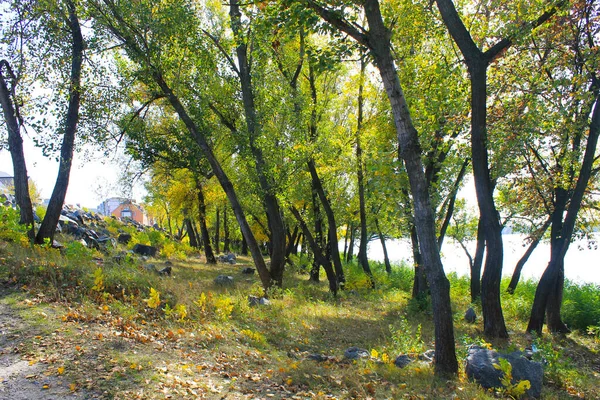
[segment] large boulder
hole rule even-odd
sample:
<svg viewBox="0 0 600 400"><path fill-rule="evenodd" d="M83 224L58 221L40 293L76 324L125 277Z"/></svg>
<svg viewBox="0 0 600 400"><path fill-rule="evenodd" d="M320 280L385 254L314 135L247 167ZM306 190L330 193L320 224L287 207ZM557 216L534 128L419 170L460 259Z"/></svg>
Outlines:
<svg viewBox="0 0 600 400"><path fill-rule="evenodd" d="M515 384L520 381L528 380L531 386L527 393L529 397L539 398L541 394L543 375L543 368L541 363L532 361L524 357L522 353L518 351L508 354L504 354L491 350L477 346L472 346L469 350L467 358L466 373L468 378L478 383L483 387L487 389L492 388L502 388L501 379L504 373L500 370L494 367L494 364L499 364L499 359L503 358L510 362L512 366L512 383Z"/></svg>
<svg viewBox="0 0 600 400"><path fill-rule="evenodd" d="M139 243L134 245L132 249L132 251L136 254L144 256L153 257L155 256L157 252L157 248L153 246L144 245Z"/></svg>

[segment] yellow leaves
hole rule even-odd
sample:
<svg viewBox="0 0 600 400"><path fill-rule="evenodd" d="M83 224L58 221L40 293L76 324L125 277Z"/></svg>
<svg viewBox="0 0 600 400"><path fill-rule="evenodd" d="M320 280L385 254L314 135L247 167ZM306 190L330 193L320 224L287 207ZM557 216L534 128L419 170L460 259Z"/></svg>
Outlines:
<svg viewBox="0 0 600 400"><path fill-rule="evenodd" d="M287 386L292 385L293 381L293 379L292 378L288 378L286 381L286 384L289 385Z"/></svg>
<svg viewBox="0 0 600 400"><path fill-rule="evenodd" d="M371 357L376 358L380 357L379 356L379 354L377 350L373 349L371 351Z"/></svg>
<svg viewBox="0 0 600 400"><path fill-rule="evenodd" d="M103 268L98 267L94 272L94 284L91 289L98 292L102 292L104 289L104 275L102 269Z"/></svg>
<svg viewBox="0 0 600 400"><path fill-rule="evenodd" d="M75 383L71 383L69 386L70 391L73 392L76 390L76 385Z"/></svg>
<svg viewBox="0 0 600 400"><path fill-rule="evenodd" d="M150 308L155 309L160 306L160 293L153 288L150 288L150 296L148 299L144 299L144 300Z"/></svg>
<svg viewBox="0 0 600 400"><path fill-rule="evenodd" d="M65 368L64 367L61 367L57 368L57 371L58 375L62 375L64 372Z"/></svg>
<svg viewBox="0 0 600 400"><path fill-rule="evenodd" d="M49 389L49 386L50 385L46 384L42 386L42 389L46 389L45 390Z"/></svg>

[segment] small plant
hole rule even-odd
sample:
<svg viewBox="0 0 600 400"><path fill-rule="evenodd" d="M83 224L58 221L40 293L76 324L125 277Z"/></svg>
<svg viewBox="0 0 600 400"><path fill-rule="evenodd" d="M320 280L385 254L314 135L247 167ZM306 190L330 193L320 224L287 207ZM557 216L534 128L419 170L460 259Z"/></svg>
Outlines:
<svg viewBox="0 0 600 400"><path fill-rule="evenodd" d="M149 298L144 300L150 308L155 309L160 306L160 293L153 288L150 288L150 294Z"/></svg>
<svg viewBox="0 0 600 400"><path fill-rule="evenodd" d="M94 284L91 289L99 293L104 291L104 276L102 268L98 267L94 272Z"/></svg>
<svg viewBox="0 0 600 400"><path fill-rule="evenodd" d="M416 330L413 332L412 326L405 317L401 317L397 328L390 326L391 335L395 350L404 353L422 353L425 349L425 345L422 339L421 331L422 327L419 323Z"/></svg>
<svg viewBox="0 0 600 400"><path fill-rule="evenodd" d="M499 364L493 364L494 368L503 372L503 374L500 380L502 387L501 391L503 395L509 396L513 398L519 398L524 395L531 388L531 384L529 380L522 380L517 382L513 384L512 367L511 363L507 360L503 358L499 358Z"/></svg>
<svg viewBox="0 0 600 400"><path fill-rule="evenodd" d="M167 304L165 307L164 311L166 316L170 318L176 318L179 322L183 322L187 316L188 315L186 306L183 304L178 304L173 308L172 308Z"/></svg>

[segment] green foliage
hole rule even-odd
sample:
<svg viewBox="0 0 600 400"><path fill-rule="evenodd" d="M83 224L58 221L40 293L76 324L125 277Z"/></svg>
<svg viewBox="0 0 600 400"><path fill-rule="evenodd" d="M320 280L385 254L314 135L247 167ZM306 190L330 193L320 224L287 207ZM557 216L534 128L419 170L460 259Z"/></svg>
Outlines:
<svg viewBox="0 0 600 400"><path fill-rule="evenodd" d="M499 364L494 364L494 368L499 370L503 373L500 380L503 387L501 391L503 395L509 396L513 398L519 398L526 394L527 390L531 389L531 384L529 380L523 380L516 382L513 385L512 367L511 363L507 360L503 358L499 358Z"/></svg>
<svg viewBox="0 0 600 400"><path fill-rule="evenodd" d="M7 207L0 205L0 240L11 241L25 245L28 243L27 232L27 227L19 223L20 218L19 211L11 207Z"/></svg>
<svg viewBox="0 0 600 400"><path fill-rule="evenodd" d="M600 326L600 286L593 284L588 284L578 285L567 281L565 285L563 301L562 314L564 322L572 329L576 329L582 332L586 332L590 326Z"/></svg>
<svg viewBox="0 0 600 400"><path fill-rule="evenodd" d="M415 327L404 317L400 317L396 325L390 325L392 349L402 354L416 354L424 352L426 350L426 346L422 338L422 328L420 323Z"/></svg>

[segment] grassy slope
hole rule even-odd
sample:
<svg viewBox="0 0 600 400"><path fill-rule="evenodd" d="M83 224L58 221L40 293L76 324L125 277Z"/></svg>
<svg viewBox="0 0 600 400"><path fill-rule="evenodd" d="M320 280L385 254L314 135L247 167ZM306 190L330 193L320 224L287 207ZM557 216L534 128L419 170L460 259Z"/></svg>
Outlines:
<svg viewBox="0 0 600 400"><path fill-rule="evenodd" d="M249 307L247 295L260 295L259 278L240 274L241 269L251 263L248 259L239 260L237 265L207 266L196 256L174 260L173 277L159 277L144 270L142 260L131 258L119 263L110 256L71 247L68 255L50 249L22 247L18 244L0 241L0 282L12 289L0 298L1 302L8 305L31 327L22 331L17 352L32 363L43 363L47 374L58 376L75 391L84 390L102 398L267 398L492 398L496 396L467 381L463 373L454 381L437 380L428 364L416 362L401 371L392 364L395 357L403 353L417 354L433 347L431 323L427 305L410 301L410 271L400 268L389 279L377 266L378 290L366 289L366 279L355 266L348 266L349 288L335 300L327 291L326 284L308 284L306 275L291 271L286 274L285 289L272 293L271 306ZM600 363L598 337L574 333L563 338L547 336L536 342L546 359L544 398L600 398ZM505 296L503 303L511 340L489 344L499 350L522 349L532 341L523 334L534 286L530 283L522 285L515 296ZM451 276L458 356L465 358L467 346L473 343L483 344L481 320L473 326L462 322L462 314L468 306L468 281ZM356 345L369 350L377 359L349 362L343 359L344 349ZM233 275L237 283L231 288L218 287L212 282L218 274ZM152 310L147 302L150 286L160 293L161 306ZM318 362L305 358L311 352L331 356L328 362ZM160 268L164 260L149 260ZM166 303L173 311L165 313Z"/></svg>

